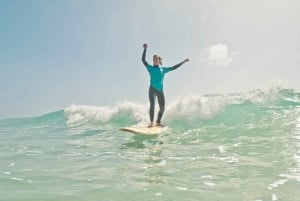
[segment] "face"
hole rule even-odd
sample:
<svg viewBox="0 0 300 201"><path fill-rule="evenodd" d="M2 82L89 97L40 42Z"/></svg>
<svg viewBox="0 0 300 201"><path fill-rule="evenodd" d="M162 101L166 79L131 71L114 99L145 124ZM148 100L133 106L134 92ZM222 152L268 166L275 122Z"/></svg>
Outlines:
<svg viewBox="0 0 300 201"><path fill-rule="evenodd" d="M153 65L155 65L155 66L160 64L159 57L158 55L154 55L153 58Z"/></svg>

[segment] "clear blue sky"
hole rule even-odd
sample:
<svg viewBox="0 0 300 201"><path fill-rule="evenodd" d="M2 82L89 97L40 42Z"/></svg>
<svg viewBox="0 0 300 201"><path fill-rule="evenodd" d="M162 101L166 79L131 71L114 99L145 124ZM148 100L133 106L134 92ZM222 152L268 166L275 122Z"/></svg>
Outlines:
<svg viewBox="0 0 300 201"><path fill-rule="evenodd" d="M153 53L163 56L164 66L173 66L188 57L191 61L175 71L167 75L165 82L165 91L168 101L191 94L225 93L251 90L266 87L275 81L288 88L300 89L299 69L300 59L300 13L300 1L276 0L156 0L149 1L139 0L15 0L1 0L0 8L0 118L32 116L63 109L71 104L102 105L110 105L127 100L134 102L147 103L147 93L149 82L149 77L141 62L142 45L145 41L149 45L147 59L150 64Z"/></svg>

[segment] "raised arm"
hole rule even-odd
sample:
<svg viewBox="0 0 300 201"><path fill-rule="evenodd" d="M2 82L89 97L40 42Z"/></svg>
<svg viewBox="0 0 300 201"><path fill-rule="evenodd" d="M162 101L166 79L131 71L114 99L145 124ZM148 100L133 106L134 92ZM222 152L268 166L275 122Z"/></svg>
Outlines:
<svg viewBox="0 0 300 201"><path fill-rule="evenodd" d="M178 64L173 66L174 67L170 67L171 69L169 70L174 70L178 68L185 63L189 61L188 57L187 59L186 59Z"/></svg>
<svg viewBox="0 0 300 201"><path fill-rule="evenodd" d="M147 68L148 64L146 60L146 56L147 44L145 44L147 43L143 44L143 48L144 48L142 56L142 61L143 63Z"/></svg>

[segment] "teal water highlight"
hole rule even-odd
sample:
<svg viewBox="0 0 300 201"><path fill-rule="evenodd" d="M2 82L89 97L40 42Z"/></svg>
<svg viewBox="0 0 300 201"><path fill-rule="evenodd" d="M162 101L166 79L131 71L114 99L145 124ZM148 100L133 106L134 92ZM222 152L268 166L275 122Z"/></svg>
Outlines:
<svg viewBox="0 0 300 201"><path fill-rule="evenodd" d="M0 200L113 200L189 200L272 201L276 200L295 201L299 199L300 177L300 93L290 89L272 88L268 90L256 90L245 93L204 95L200 96L193 95L179 99L167 105L163 121L170 128L159 136L146 136L134 135L118 131L118 127L148 123L148 105L129 102L124 102L109 106L95 106L71 105L63 110L37 117L17 119L8 119L0 120Z"/></svg>

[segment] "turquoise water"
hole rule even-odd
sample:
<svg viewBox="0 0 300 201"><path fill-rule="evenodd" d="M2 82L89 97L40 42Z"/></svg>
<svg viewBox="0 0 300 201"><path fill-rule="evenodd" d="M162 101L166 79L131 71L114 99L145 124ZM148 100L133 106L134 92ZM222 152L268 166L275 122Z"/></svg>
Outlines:
<svg viewBox="0 0 300 201"><path fill-rule="evenodd" d="M63 110L37 117L16 119L0 119L0 200L10 201L61 200L102 200L109 201L128 200L199 201L298 201L300 196L300 93L293 90L273 88L268 90L256 90L245 93L204 95L200 96L192 95L170 102L167 106L163 121L169 128L163 133L156 136L147 136L135 135L118 131L118 127L147 123L148 116L147 111L149 105L129 102L124 102L109 106L94 106L72 105Z"/></svg>

